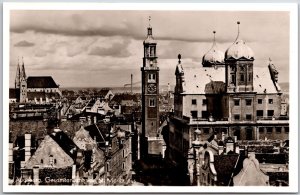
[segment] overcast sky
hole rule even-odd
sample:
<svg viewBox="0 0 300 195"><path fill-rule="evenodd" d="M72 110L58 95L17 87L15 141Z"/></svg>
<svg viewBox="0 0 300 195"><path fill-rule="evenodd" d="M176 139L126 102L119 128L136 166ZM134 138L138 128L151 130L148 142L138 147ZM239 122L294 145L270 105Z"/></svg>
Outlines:
<svg viewBox="0 0 300 195"><path fill-rule="evenodd" d="M279 82L288 82L289 78L289 12L243 12L179 11L11 11L10 26L10 87L14 86L18 57L24 56L26 72L28 76L52 76L61 87L89 87L122 86L130 81L130 73L134 74L134 83L141 80L140 68L142 64L143 50L143 41L146 37L146 30L148 26L148 16L151 15L151 22L154 37L158 42L157 48L161 84L175 83L175 69L177 62L177 55L181 53L183 64L201 66L202 56L212 47L213 31L216 30L217 47L224 52L233 42L237 35L237 21L241 21L240 30L240 37L253 49L255 56L254 66L267 66L269 56L279 71Z"/></svg>

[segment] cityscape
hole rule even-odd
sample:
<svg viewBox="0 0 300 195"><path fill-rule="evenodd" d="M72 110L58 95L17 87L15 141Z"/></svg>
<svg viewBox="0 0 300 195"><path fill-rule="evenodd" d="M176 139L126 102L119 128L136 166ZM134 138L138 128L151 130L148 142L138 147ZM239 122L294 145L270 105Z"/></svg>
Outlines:
<svg viewBox="0 0 300 195"><path fill-rule="evenodd" d="M105 17L111 17L117 11L77 11L64 15L63 11L18 11L11 12L10 65L9 109L9 144L8 173L9 185L110 186L270 186L278 187L289 186L289 80L288 72L289 66L288 51L280 54L266 55L277 50L270 47L272 36L254 34L256 28L254 23L265 19L260 25L268 25L278 19L278 24L286 23L287 13L257 13L256 21L247 23L243 13L203 13L208 15L234 19L225 24L229 26L225 36L217 25L222 26L222 22L210 23L201 18L201 28L208 29L206 34L188 32L184 35L174 31L179 40L170 35L167 39L164 30L171 28L159 16L173 17L179 24L175 27L185 32L190 30L184 22L184 16L198 20L198 13L174 13L156 12L142 13L135 11L129 11L116 14L115 18L121 18L119 23L105 23ZM69 15L78 29L59 23L54 31L48 28L57 16L68 22ZM86 21L96 16L98 12L102 16L101 31L97 29L97 24L93 24L89 33L85 28L91 28ZM283 41L290 28L288 23L273 39ZM68 44L71 38L84 45L70 45L65 52L63 44ZM44 18L49 19L44 28L37 27ZM90 66L88 57L77 57L87 51L91 62ZM41 47L37 47L34 39L43 43ZM135 18L135 24L127 23L130 18ZM88 44L83 41L83 36L89 36ZM49 64L58 62L62 60L61 66ZM267 44L263 44L255 39L266 40ZM116 29L120 34L115 34L111 29ZM53 50L44 48L50 44ZM96 42L97 46L88 50ZM166 57L170 52L173 57ZM191 57L196 52L197 58ZM63 38L56 38L57 34ZM62 58L66 54L68 59Z"/></svg>

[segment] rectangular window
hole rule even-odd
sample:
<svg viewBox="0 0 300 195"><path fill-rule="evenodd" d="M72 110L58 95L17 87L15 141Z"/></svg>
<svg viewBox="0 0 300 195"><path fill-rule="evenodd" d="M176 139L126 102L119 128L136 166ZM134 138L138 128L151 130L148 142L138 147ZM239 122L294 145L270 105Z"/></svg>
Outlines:
<svg viewBox="0 0 300 195"><path fill-rule="evenodd" d="M155 107L155 99L154 98L150 98L149 101L149 107Z"/></svg>
<svg viewBox="0 0 300 195"><path fill-rule="evenodd" d="M251 74L249 72L248 76L248 80L250 83L251 79Z"/></svg>
<svg viewBox="0 0 300 195"><path fill-rule="evenodd" d="M273 127L267 127L267 133L272 133L273 129Z"/></svg>
<svg viewBox="0 0 300 195"><path fill-rule="evenodd" d="M251 120L252 119L252 115L250 114L246 114L246 120Z"/></svg>
<svg viewBox="0 0 300 195"><path fill-rule="evenodd" d="M227 129L226 128L222 128L222 132L225 134L227 134Z"/></svg>
<svg viewBox="0 0 300 195"><path fill-rule="evenodd" d="M257 117L263 117L263 110L257 110Z"/></svg>
<svg viewBox="0 0 300 195"><path fill-rule="evenodd" d="M258 99L258 104L262 104L262 99Z"/></svg>
<svg viewBox="0 0 300 195"><path fill-rule="evenodd" d="M207 99L203 99L202 101L202 105L207 105Z"/></svg>
<svg viewBox="0 0 300 195"><path fill-rule="evenodd" d="M240 115L239 114L235 114L234 117L235 120L240 120Z"/></svg>
<svg viewBox="0 0 300 195"><path fill-rule="evenodd" d="M247 106L251 106L252 102L252 99L246 99L246 104Z"/></svg>
<svg viewBox="0 0 300 195"><path fill-rule="evenodd" d="M260 133L264 133L264 127L259 127L259 131Z"/></svg>
<svg viewBox="0 0 300 195"><path fill-rule="evenodd" d="M269 104L273 104L273 99L270 99L268 100Z"/></svg>
<svg viewBox="0 0 300 195"><path fill-rule="evenodd" d="M274 114L274 110L268 110L267 112L267 116L270 117L272 117Z"/></svg>
<svg viewBox="0 0 300 195"><path fill-rule="evenodd" d="M148 82L152 83L155 82L156 82L156 74L148 74Z"/></svg>
<svg viewBox="0 0 300 195"><path fill-rule="evenodd" d="M239 106L240 104L240 99L234 99L234 104L235 106Z"/></svg>
<svg viewBox="0 0 300 195"><path fill-rule="evenodd" d="M240 81L243 82L244 82L244 74L241 74L240 77Z"/></svg>
<svg viewBox="0 0 300 195"><path fill-rule="evenodd" d="M282 128L280 127L276 127L276 133L281 133L282 132Z"/></svg>
<svg viewBox="0 0 300 195"><path fill-rule="evenodd" d="M202 111L202 118L208 118L208 112L206 111Z"/></svg>
<svg viewBox="0 0 300 195"><path fill-rule="evenodd" d="M233 74L231 74L231 83L235 83L235 75Z"/></svg>
<svg viewBox="0 0 300 195"><path fill-rule="evenodd" d="M192 99L192 105L197 105L197 100L196 99Z"/></svg>
<svg viewBox="0 0 300 195"><path fill-rule="evenodd" d="M205 134L209 134L209 128L203 128L204 135Z"/></svg>
<svg viewBox="0 0 300 195"><path fill-rule="evenodd" d="M199 118L198 117L198 111L191 111L191 115L193 119Z"/></svg>
<svg viewBox="0 0 300 195"><path fill-rule="evenodd" d="M284 127L285 132L288 133L289 131L289 127Z"/></svg>

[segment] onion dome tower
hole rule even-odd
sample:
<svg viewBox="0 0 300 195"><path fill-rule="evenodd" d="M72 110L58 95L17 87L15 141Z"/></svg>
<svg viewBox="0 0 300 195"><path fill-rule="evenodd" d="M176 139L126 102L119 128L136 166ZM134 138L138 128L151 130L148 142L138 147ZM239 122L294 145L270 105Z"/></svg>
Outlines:
<svg viewBox="0 0 300 195"><path fill-rule="evenodd" d="M237 22L238 26L238 32L237 37L233 44L226 50L225 54L226 76L227 92L253 92L253 69L254 53L250 47L246 43L246 42L240 39L240 30L239 28L240 22Z"/></svg>
<svg viewBox="0 0 300 195"><path fill-rule="evenodd" d="M210 67L218 65L224 65L224 53L222 51L218 50L216 43L215 37L216 31L213 31L214 36L213 40L213 44L210 50L204 55L202 59L202 63L203 67Z"/></svg>

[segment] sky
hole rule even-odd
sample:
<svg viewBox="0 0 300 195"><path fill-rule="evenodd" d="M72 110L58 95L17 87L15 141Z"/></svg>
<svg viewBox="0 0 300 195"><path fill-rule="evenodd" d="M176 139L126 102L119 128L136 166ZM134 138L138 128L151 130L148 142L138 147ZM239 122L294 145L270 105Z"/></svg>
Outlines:
<svg viewBox="0 0 300 195"><path fill-rule="evenodd" d="M121 87L125 84L130 83L130 74L133 74L133 82L141 81L140 67L142 66L143 50L143 41L146 37L149 21L147 17L151 16L151 25L153 29L153 35L157 42L157 48L158 64L160 68L160 84L175 84L175 69L178 62L177 56L180 52L183 65L202 66L202 56L212 47L213 35L212 31L216 31L216 40L218 49L224 52L231 46L237 35L237 21L240 21L240 37L254 52L254 66L260 67L268 66L270 57L279 72L279 82L289 82L289 13L268 11L261 12L245 11L241 12L227 11L112 11L106 10L92 11L30 10L12 10L10 14L10 67L9 71L10 81L10 87L14 87L14 82L18 60L22 63L22 56L24 62L27 76L52 76L61 87Z"/></svg>

